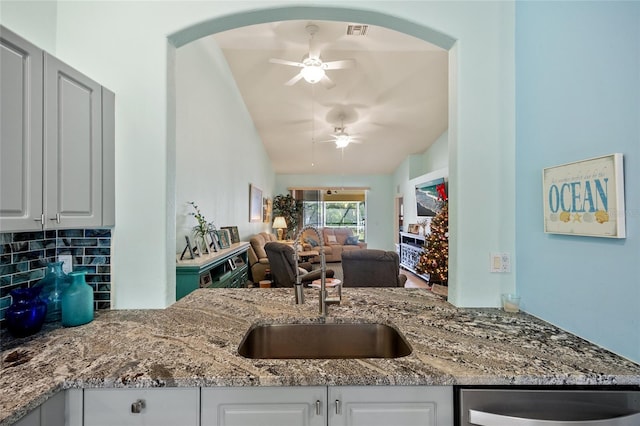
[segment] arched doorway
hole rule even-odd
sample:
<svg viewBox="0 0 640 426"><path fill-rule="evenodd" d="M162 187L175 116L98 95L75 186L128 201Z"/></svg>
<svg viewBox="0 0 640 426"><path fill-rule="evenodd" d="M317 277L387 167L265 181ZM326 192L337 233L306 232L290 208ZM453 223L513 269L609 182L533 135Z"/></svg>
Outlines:
<svg viewBox="0 0 640 426"><path fill-rule="evenodd" d="M351 21L386 27L419 38L447 49L451 52L455 44L455 39L441 33L405 20L401 20L388 15L363 10L320 7L293 7L285 8L267 9L236 14L217 18L194 25L170 36L169 39L172 45L169 49L180 47L200 38L222 31L254 24L287 20L302 19L320 20ZM170 140L171 138L171 128L175 126L170 115L168 119ZM169 142L169 149L175 149L175 135ZM175 212L168 212L169 219L176 217ZM169 68L170 77L172 62L170 53ZM175 171L168 177L175 179ZM169 185L170 191L176 185ZM168 194L168 198L172 198L173 194ZM450 84L456 84L452 80ZM173 92L170 88L169 93Z"/></svg>

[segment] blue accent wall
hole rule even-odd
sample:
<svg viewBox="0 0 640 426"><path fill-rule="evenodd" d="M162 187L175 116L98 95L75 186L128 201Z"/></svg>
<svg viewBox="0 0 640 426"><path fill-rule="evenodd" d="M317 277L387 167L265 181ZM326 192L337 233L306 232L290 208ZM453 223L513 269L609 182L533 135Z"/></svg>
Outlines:
<svg viewBox="0 0 640 426"><path fill-rule="evenodd" d="M518 269L516 284L524 310L635 361L640 361L640 67L640 2L545 2L517 1L516 6L516 246ZM608 154L616 152L624 153L627 238L616 239L543 234L541 174L542 168Z"/></svg>

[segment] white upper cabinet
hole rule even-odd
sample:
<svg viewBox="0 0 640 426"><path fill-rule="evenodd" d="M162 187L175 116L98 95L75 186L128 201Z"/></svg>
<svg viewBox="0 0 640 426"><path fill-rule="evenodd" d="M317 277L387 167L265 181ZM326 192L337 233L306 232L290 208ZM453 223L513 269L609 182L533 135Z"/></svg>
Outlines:
<svg viewBox="0 0 640 426"><path fill-rule="evenodd" d="M100 226L102 209L101 188L102 184L101 119L102 92L100 85L52 56L44 53L45 74L44 91L44 120L45 124L44 141L45 154L44 175L45 227L81 227Z"/></svg>
<svg viewBox="0 0 640 426"><path fill-rule="evenodd" d="M43 210L42 202L43 142L43 51L11 32L0 26L0 232L18 230L41 229L40 221Z"/></svg>
<svg viewBox="0 0 640 426"><path fill-rule="evenodd" d="M93 80L4 28L0 28L0 38L2 42L2 57L0 78L2 82L2 130L0 142L1 187L0 198L0 232L63 228L114 226L114 95Z"/></svg>

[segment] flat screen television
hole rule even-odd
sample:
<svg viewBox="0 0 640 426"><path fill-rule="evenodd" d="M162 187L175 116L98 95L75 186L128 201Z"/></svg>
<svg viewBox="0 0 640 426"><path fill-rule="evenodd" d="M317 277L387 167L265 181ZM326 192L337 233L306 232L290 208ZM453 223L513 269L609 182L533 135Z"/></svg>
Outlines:
<svg viewBox="0 0 640 426"><path fill-rule="evenodd" d="M434 180L416 185L415 189L417 214L418 217L433 217L441 210L442 204L441 197L437 190L438 185L445 185L445 195L447 190L446 183L444 178L439 178Z"/></svg>

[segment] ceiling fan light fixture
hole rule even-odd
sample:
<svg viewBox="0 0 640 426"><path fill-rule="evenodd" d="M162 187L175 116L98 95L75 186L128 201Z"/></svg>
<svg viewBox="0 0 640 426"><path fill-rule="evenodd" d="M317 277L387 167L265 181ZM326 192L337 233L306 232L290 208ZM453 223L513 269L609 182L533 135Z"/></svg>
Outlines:
<svg viewBox="0 0 640 426"><path fill-rule="evenodd" d="M303 61L304 66L301 71L301 74L305 81L311 84L317 83L325 76L325 71L323 67L323 63L318 59L312 58L308 58Z"/></svg>
<svg viewBox="0 0 640 426"><path fill-rule="evenodd" d="M337 133L335 142L337 148L344 148L350 144L351 140L351 136L344 132L342 132L338 134Z"/></svg>

